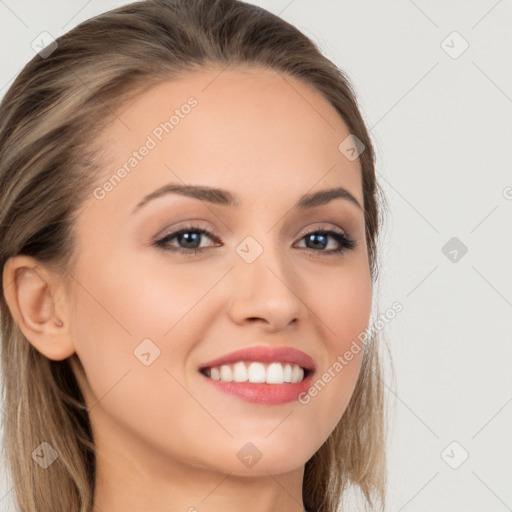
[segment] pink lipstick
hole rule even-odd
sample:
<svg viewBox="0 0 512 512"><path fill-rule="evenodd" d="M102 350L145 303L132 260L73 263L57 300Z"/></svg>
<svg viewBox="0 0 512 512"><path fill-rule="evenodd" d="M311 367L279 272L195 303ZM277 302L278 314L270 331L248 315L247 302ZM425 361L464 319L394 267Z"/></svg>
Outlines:
<svg viewBox="0 0 512 512"><path fill-rule="evenodd" d="M315 363L310 356L296 349L288 347L255 346L235 351L201 365L199 371L204 375L208 382L221 392L234 395L246 401L269 405L286 403L297 399L298 395L307 390L311 385L313 375L315 371Z"/></svg>

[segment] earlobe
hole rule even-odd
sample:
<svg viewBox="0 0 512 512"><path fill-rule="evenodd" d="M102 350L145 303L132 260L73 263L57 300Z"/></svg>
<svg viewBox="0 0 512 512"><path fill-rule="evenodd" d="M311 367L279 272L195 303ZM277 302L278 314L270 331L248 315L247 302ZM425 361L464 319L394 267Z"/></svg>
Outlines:
<svg viewBox="0 0 512 512"><path fill-rule="evenodd" d="M69 319L65 318L65 309L60 310L60 302L55 302L58 278L35 259L24 255L19 255L9 259L4 266L3 277L3 289L6 302L15 322L26 338L37 350L48 358L54 360L62 360L72 355L75 351L69 332Z"/></svg>

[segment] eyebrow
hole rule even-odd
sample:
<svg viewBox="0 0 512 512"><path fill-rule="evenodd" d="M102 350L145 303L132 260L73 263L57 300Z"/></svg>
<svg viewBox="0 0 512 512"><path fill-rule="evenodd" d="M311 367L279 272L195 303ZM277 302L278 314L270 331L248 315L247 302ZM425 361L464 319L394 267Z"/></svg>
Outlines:
<svg viewBox="0 0 512 512"><path fill-rule="evenodd" d="M226 190L206 186L194 185L181 185L172 183L163 186L144 197L135 207L132 213L135 213L150 201L168 194L176 194L219 205L235 207L239 206L240 202L236 196ZM357 199L346 189L342 187L329 189L303 195L295 205L295 209L302 210L311 208L327 204L333 200L338 199L346 200L357 206L359 209L364 210Z"/></svg>

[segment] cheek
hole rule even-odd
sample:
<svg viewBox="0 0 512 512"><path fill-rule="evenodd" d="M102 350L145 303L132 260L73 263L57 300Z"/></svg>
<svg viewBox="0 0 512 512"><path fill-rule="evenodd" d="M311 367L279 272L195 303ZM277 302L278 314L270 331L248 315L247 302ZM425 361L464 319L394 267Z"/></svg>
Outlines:
<svg viewBox="0 0 512 512"><path fill-rule="evenodd" d="M87 286L77 287L76 301L78 313L76 331L82 339L84 333L91 332L94 340L89 339L83 345L92 344L115 347L120 356L126 347L132 349L145 338L169 339L172 332L187 315L200 301L203 296L218 278L209 273L210 279L200 279L197 274L185 273L178 266L170 272L171 263L157 264L153 261L124 254L113 255L109 258L91 257L79 272L80 280Z"/></svg>
<svg viewBox="0 0 512 512"><path fill-rule="evenodd" d="M77 273L77 280L81 284L76 286L74 296L74 317L72 323L72 334L76 351L87 377L87 384L94 395L94 402L113 390L116 386L121 387L121 382L131 379L129 375L144 365L135 357L134 350L145 339L157 338L163 330L163 312L159 314L156 301L152 302L145 292L140 277L126 258L118 258L114 252L109 258L102 258L100 254L87 253ZM166 301L160 301L161 308L170 303L168 296Z"/></svg>
<svg viewBox="0 0 512 512"><path fill-rule="evenodd" d="M309 407L312 414L321 419L327 432L333 429L341 418L352 396L359 375L364 347L363 342L370 318L372 301L372 285L368 270L363 264L360 269L351 268L350 272L340 273L335 282L328 281L321 291L311 291L309 305L320 320L317 324L322 330L321 336L325 341L327 359L323 361L309 390L299 401L302 405Z"/></svg>
<svg viewBox="0 0 512 512"><path fill-rule="evenodd" d="M72 323L77 354L85 375L81 387L91 410L90 414L93 425L100 429L103 442L107 442L119 426L136 437L154 441L162 440L158 450L179 450L172 440L181 438L190 425L205 425L204 412L185 389L184 361L188 350L187 337L191 327L187 314L205 291L193 286L185 286L167 279L142 279L138 273L129 272L126 263L114 269L107 265L96 269L94 278L90 278L87 292L80 286L76 294L76 313ZM208 426L212 428L216 426L213 421ZM183 459L187 455L180 452Z"/></svg>
<svg viewBox="0 0 512 512"><path fill-rule="evenodd" d="M115 258L113 254L108 260L84 258L88 262L79 269L79 281L88 285L76 287L74 300L75 314L72 324L75 347L87 377L87 384L93 394L92 400L96 401L107 394L118 397L111 402L121 416L138 403L140 408L148 403L147 397L155 398L155 390L168 389L178 401L184 394L178 383L172 378L170 373L180 382L185 382L185 363L187 355L194 346L195 332L202 330L200 318L205 318L207 301L200 301L219 278L210 272L194 276L177 268L173 272L165 271L165 267L139 261L134 257ZM162 397L163 403L157 397L156 402L170 410L171 402ZM134 398L145 394L146 398L137 402Z"/></svg>
<svg viewBox="0 0 512 512"><path fill-rule="evenodd" d="M334 276L325 274L322 280L318 280L323 286L311 286L307 292L308 300L312 314L320 320L318 324L322 329L322 338L326 341L329 352L332 357L341 354L350 347L352 340L357 338L360 334L365 332L369 322L372 304L372 283L367 264L363 261L355 265L347 266Z"/></svg>

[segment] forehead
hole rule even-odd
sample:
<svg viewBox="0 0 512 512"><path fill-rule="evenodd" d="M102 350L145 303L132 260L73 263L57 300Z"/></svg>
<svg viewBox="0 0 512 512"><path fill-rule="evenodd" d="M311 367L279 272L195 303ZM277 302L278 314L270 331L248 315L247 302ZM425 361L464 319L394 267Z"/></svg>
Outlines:
<svg viewBox="0 0 512 512"><path fill-rule="evenodd" d="M274 188L285 189L291 198L329 186L344 186L363 204L359 162L348 160L337 147L351 134L339 113L319 92L296 78L265 68L250 66L227 67L211 67L188 73L149 88L118 111L114 120L100 136L108 149L108 161L99 184L105 183L120 169L124 168L122 180L116 180L106 198L117 209L136 204L141 197L156 187L171 182L229 188L238 196L261 200L262 193L268 198Z"/></svg>

